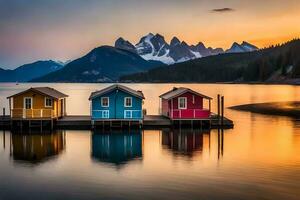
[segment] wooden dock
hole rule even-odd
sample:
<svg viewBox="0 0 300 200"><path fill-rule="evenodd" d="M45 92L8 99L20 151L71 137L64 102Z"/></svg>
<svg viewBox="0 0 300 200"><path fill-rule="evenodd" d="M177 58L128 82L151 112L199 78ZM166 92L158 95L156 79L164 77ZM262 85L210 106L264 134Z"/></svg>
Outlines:
<svg viewBox="0 0 300 200"><path fill-rule="evenodd" d="M110 119L98 121L92 121L91 116L85 115L81 115L66 116L55 121L54 124L54 128L60 129L83 130L89 130L95 128L103 128L105 127L121 129L125 127L136 127L148 129L153 129L169 127L188 126L195 127L202 127L214 129L221 128L233 128L233 121L225 117L223 119L223 125L221 119L217 115L213 113L210 118L206 119L196 120L171 120L165 116L157 115L146 115L143 120L135 120L137 121L126 120ZM10 129L16 127L11 127L11 122L10 117L6 115L0 117L0 129ZM23 122L28 122L28 120L24 119Z"/></svg>

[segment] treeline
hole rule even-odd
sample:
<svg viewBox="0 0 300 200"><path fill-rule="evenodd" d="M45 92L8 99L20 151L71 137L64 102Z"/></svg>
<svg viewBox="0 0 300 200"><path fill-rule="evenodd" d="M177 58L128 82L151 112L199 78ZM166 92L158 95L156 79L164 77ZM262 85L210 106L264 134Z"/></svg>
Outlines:
<svg viewBox="0 0 300 200"><path fill-rule="evenodd" d="M225 54L211 56L163 67L156 68L144 73L138 73L121 77L119 81L130 82L259 82L269 81L272 79L281 78L300 78L300 39L296 39L281 45L273 46L253 52L247 53Z"/></svg>

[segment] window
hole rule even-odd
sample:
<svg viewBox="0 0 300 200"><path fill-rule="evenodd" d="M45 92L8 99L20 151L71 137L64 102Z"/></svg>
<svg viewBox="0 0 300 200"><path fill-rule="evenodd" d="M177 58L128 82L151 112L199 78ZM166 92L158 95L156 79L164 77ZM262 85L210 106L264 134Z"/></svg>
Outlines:
<svg viewBox="0 0 300 200"><path fill-rule="evenodd" d="M124 106L127 107L132 107L132 97L125 97L124 102Z"/></svg>
<svg viewBox="0 0 300 200"><path fill-rule="evenodd" d="M186 109L187 107L187 98L185 97L179 97L178 100L178 108L181 109Z"/></svg>
<svg viewBox="0 0 300 200"><path fill-rule="evenodd" d="M109 107L109 97L102 97L101 100L101 106L104 107Z"/></svg>
<svg viewBox="0 0 300 200"><path fill-rule="evenodd" d="M52 107L52 101L53 103L52 98L46 97L45 97L45 107Z"/></svg>
<svg viewBox="0 0 300 200"><path fill-rule="evenodd" d="M102 118L109 118L109 111L108 110L104 110L103 112L102 110Z"/></svg>
<svg viewBox="0 0 300 200"><path fill-rule="evenodd" d="M27 109L32 109L32 98L30 97L25 97L24 100L24 108Z"/></svg>
<svg viewBox="0 0 300 200"><path fill-rule="evenodd" d="M124 118L132 118L132 111L128 110L125 110L124 113Z"/></svg>

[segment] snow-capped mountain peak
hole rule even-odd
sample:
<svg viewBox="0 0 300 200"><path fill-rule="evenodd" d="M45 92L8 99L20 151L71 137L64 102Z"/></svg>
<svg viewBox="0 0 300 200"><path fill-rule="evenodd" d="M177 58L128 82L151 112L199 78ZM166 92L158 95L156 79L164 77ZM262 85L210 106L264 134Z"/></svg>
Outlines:
<svg viewBox="0 0 300 200"><path fill-rule="evenodd" d="M259 49L255 46L247 42L244 41L240 44L239 44L236 42L233 43L230 49L226 50L226 53L238 53L249 52L254 51Z"/></svg>
<svg viewBox="0 0 300 200"><path fill-rule="evenodd" d="M173 37L169 43L166 42L164 36L158 34L149 33L141 38L136 45L132 45L129 41L124 40L123 38L119 38L115 43L115 47L131 51L136 53L146 60L153 60L160 61L166 64L172 64L177 62L181 62L197 58L220 54L225 53L236 53L253 51L259 49L251 44L245 41L241 44L233 43L230 49L226 50L226 52L221 48L216 48L206 47L201 41L195 45L188 45L185 41L181 41L177 37Z"/></svg>
<svg viewBox="0 0 300 200"><path fill-rule="evenodd" d="M259 49L255 46L245 41L243 41L241 45L242 46L248 51L254 51Z"/></svg>
<svg viewBox="0 0 300 200"><path fill-rule="evenodd" d="M165 41L164 37L158 34L154 35L150 32L149 34L141 38L140 42L135 45L138 54L142 57L147 60L156 60L161 61L167 64L171 64L175 62L174 61L169 55L169 46Z"/></svg>
<svg viewBox="0 0 300 200"><path fill-rule="evenodd" d="M180 44L181 43L179 39L177 37L173 37L170 43L170 46L175 46Z"/></svg>

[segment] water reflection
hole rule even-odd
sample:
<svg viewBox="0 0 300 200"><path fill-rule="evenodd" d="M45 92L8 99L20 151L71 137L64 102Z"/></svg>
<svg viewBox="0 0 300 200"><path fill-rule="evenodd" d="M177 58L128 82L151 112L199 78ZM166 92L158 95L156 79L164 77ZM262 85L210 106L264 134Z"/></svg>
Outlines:
<svg viewBox="0 0 300 200"><path fill-rule="evenodd" d="M162 145L166 148L172 150L173 153L178 154L184 155L191 156L196 152L201 152L203 149L203 140L204 134L210 134L209 130L203 131L205 130L184 129L166 129L162 131Z"/></svg>
<svg viewBox="0 0 300 200"><path fill-rule="evenodd" d="M134 160L140 160L142 157L142 142L143 138L141 130L132 130L130 131L117 131L103 132L98 131L92 133L91 140L91 145L92 149L91 156L96 160L102 162L109 163L117 165L125 164L129 161Z"/></svg>
<svg viewBox="0 0 300 200"><path fill-rule="evenodd" d="M25 163L23 162L34 164L38 164L60 154L65 148L65 133L62 131L56 131L52 133L32 134L26 134L22 133L22 134L15 133L11 134L11 142L12 156L14 160L20 162Z"/></svg>

